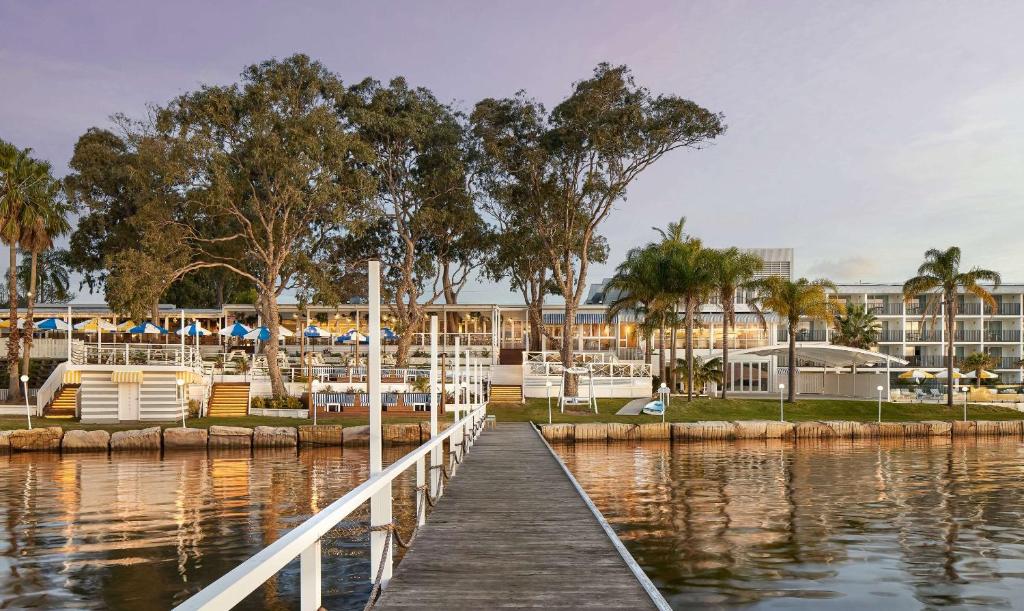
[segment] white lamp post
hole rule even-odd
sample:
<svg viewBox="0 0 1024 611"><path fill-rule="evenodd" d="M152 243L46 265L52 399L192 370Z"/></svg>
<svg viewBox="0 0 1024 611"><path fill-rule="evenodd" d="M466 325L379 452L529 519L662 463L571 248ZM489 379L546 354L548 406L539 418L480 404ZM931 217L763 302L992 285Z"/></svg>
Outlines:
<svg viewBox="0 0 1024 611"><path fill-rule="evenodd" d="M963 419L966 423L967 419L968 399L968 387L964 386L959 389L964 393L963 414Z"/></svg>
<svg viewBox="0 0 1024 611"><path fill-rule="evenodd" d="M32 429L31 418L31 413L29 405L28 390L28 386L27 386L29 379L28 375L23 374L19 377L23 385L23 392L25 400L26 413L28 424L28 429L31 430Z"/></svg>
<svg viewBox="0 0 1024 611"><path fill-rule="evenodd" d="M546 388L547 400L549 425L552 423L552 419L551 400L550 392L552 387L552 383L550 379L545 381Z"/></svg>
<svg viewBox="0 0 1024 611"><path fill-rule="evenodd" d="M181 377L176 379L179 398L179 407L181 411L182 423L182 428L186 428L186 420L184 402L184 390L185 380Z"/></svg>
<svg viewBox="0 0 1024 611"><path fill-rule="evenodd" d="M881 423L882 403L882 392L883 388L880 384L876 388L878 392L878 422Z"/></svg>
<svg viewBox="0 0 1024 611"><path fill-rule="evenodd" d="M780 422L784 420L784 413L783 392L785 388L785 384L781 382L778 386L779 390L780 402Z"/></svg>
<svg viewBox="0 0 1024 611"><path fill-rule="evenodd" d="M666 383L662 382L658 390L659 399L663 401L662 418L663 423L665 422L666 414L670 399L670 391Z"/></svg>

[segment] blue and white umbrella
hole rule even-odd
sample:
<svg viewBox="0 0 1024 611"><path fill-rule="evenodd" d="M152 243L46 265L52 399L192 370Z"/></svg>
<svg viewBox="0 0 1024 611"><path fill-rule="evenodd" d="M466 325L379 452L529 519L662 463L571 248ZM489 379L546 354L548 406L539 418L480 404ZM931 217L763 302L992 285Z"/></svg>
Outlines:
<svg viewBox="0 0 1024 611"><path fill-rule="evenodd" d="M393 341L399 338L398 334L388 327L381 328L382 340L388 340Z"/></svg>
<svg viewBox="0 0 1024 611"><path fill-rule="evenodd" d="M33 325L36 330L52 331L67 331L70 327L66 321L56 318L47 318Z"/></svg>
<svg viewBox="0 0 1024 611"><path fill-rule="evenodd" d="M319 327L315 325L308 325L303 332L304 336L308 338L322 338L331 337L332 333Z"/></svg>
<svg viewBox="0 0 1024 611"><path fill-rule="evenodd" d="M176 331L176 334L188 336L201 336L208 335L210 331L202 327L199 322L193 322L193 323Z"/></svg>
<svg viewBox="0 0 1024 611"><path fill-rule="evenodd" d="M242 337L248 340L257 340L263 342L269 341L270 337L270 332L269 328L265 326L261 326L252 330ZM293 332L282 326L278 326L279 338L294 336Z"/></svg>
<svg viewBox="0 0 1024 611"><path fill-rule="evenodd" d="M148 321L128 329L128 334L168 334L168 329Z"/></svg>
<svg viewBox="0 0 1024 611"><path fill-rule="evenodd" d="M241 323L236 322L219 330L218 333L223 336L232 337L245 337L252 329Z"/></svg>
<svg viewBox="0 0 1024 611"><path fill-rule="evenodd" d="M364 344L368 343L368 337L360 333L355 329L351 329L345 333L338 336L335 343L344 344Z"/></svg>

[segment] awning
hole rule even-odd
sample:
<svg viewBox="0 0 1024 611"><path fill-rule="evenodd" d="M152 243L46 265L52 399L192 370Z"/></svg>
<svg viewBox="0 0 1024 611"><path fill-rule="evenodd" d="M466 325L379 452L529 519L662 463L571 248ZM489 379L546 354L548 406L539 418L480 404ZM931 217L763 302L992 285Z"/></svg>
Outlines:
<svg viewBox="0 0 1024 611"><path fill-rule="evenodd" d="M607 318L605 313L601 312L597 313L589 313L577 313L575 318L576 324L601 324L605 323ZM562 325L565 319L564 313L545 313L543 316L543 322L547 325Z"/></svg>
<svg viewBox="0 0 1024 611"><path fill-rule="evenodd" d="M181 379L187 384L200 384L204 381L202 376L192 371L179 371L175 373L175 379L177 380Z"/></svg>
<svg viewBox="0 0 1024 611"><path fill-rule="evenodd" d="M81 370L66 370L63 375L63 384L81 384Z"/></svg>
<svg viewBox="0 0 1024 611"><path fill-rule="evenodd" d="M797 359L830 367L842 367L866 365L882 365L888 364L898 367L904 366L909 362L898 357L879 352L831 344L815 342L796 342L796 353ZM746 355L769 356L773 355L778 356L788 354L788 344L777 344L777 345L746 349L730 350L732 356Z"/></svg>
<svg viewBox="0 0 1024 611"><path fill-rule="evenodd" d="M114 383L142 383L143 379L143 372L139 370L133 371L114 371L111 375L111 381Z"/></svg>

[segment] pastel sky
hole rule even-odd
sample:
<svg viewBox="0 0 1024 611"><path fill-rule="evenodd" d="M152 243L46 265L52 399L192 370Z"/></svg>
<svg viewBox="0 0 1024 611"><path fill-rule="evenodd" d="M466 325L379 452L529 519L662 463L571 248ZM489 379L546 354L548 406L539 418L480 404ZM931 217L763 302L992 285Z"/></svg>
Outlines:
<svg viewBox="0 0 1024 611"><path fill-rule="evenodd" d="M88 126L106 126L111 113L143 114L146 103L161 103L200 84L233 82L245 64L304 51L350 81L401 75L467 107L484 96L506 96L522 88L552 106L601 61L629 64L639 82L658 92L678 93L725 115L730 130L712 148L675 153L641 176L604 228L616 263L627 249L652 238L651 227L686 215L689 229L712 245L795 247L798 273L844 281L901 281L913 273L925 248L959 244L967 262L1000 270L1007 280L1024 281L1024 263L1019 246L1024 210L1024 2L773 2L384 2L154 1L0 2L0 138L31 148L64 171L75 140ZM479 284L468 288L462 300L507 301L497 288ZM611 265L593 271L594 280L610 271Z"/></svg>

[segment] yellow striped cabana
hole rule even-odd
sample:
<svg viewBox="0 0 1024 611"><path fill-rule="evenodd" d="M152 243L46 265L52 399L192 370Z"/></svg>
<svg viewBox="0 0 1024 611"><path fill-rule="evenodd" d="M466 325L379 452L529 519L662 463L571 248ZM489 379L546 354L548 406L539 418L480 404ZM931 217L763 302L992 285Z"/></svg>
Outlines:
<svg viewBox="0 0 1024 611"><path fill-rule="evenodd" d="M142 383L143 379L143 372L140 370L129 370L127 371L116 371L112 372L111 379L112 383Z"/></svg>

